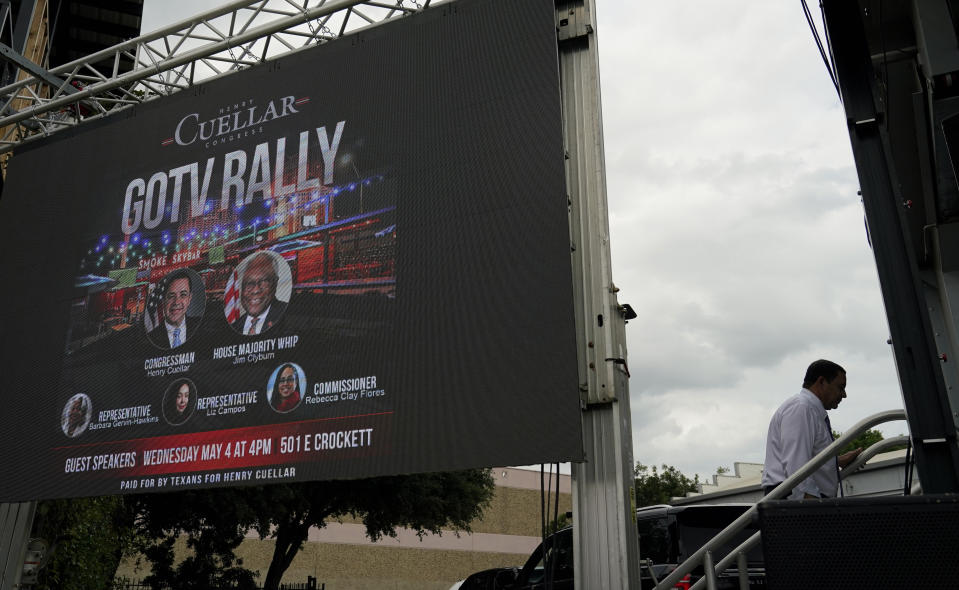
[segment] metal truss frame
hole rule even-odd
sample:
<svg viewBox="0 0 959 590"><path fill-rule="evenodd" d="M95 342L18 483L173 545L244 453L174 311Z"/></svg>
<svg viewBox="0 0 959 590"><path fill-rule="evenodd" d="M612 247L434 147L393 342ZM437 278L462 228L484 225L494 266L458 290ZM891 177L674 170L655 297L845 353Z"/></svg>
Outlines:
<svg viewBox="0 0 959 590"><path fill-rule="evenodd" d="M327 42L377 24L422 10L431 5L429 0L238 0L215 9L41 73L34 69L23 69L20 80L0 89L0 154L12 151L18 146L90 120L110 115L126 108L189 88L201 81L227 74L306 47ZM121 67L124 62L133 64L132 69ZM103 72L105 64L109 64L109 72Z"/></svg>

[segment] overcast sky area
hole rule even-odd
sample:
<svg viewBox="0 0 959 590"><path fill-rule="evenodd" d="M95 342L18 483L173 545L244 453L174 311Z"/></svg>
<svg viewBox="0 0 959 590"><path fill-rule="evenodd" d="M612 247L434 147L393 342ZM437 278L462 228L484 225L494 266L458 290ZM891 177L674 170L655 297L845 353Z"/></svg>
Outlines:
<svg viewBox="0 0 959 590"><path fill-rule="evenodd" d="M629 303L640 316L627 325L635 461L672 465L689 475L711 476L718 466L732 467L735 461L762 462L767 421L781 401L799 390L806 365L818 358L834 359L848 370L848 398L832 415L832 426L841 432L869 414L902 406L874 262L866 237L858 187L843 111L798 2L597 0L596 26L600 56L613 274L621 303ZM223 2L146 0L143 17L145 33ZM881 426L887 437L907 432L904 422Z"/></svg>
<svg viewBox="0 0 959 590"><path fill-rule="evenodd" d="M818 358L832 359L848 369L848 397L832 415L833 428L842 431L873 412L902 407L875 265L866 237L857 180L842 107L817 50L799 2L643 2L599 0L598 21L613 270L621 301L630 303L640 316L627 325L635 460L648 464L671 464L688 474L711 475L717 466L731 467L734 461L762 462L768 419L783 399L799 390L807 364ZM906 432L905 422L881 427L887 437Z"/></svg>

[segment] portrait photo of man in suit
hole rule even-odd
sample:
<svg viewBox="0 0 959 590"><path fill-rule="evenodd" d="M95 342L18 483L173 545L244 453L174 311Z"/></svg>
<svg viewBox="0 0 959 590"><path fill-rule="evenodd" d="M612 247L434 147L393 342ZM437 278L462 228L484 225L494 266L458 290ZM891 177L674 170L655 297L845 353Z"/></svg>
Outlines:
<svg viewBox="0 0 959 590"><path fill-rule="evenodd" d="M173 349L185 344L190 337L195 335L200 323L201 317L197 315L190 315L189 312L199 310L201 315L206 302L194 300L204 297L202 280L195 272L188 269L177 269L165 275L151 296L147 322L154 324L148 331L148 337L153 344L163 349Z"/></svg>
<svg viewBox="0 0 959 590"><path fill-rule="evenodd" d="M289 293L290 274L286 261L279 255L267 252L260 252L253 255L246 260L239 278L239 300L242 311L240 317L231 322L231 326L236 332L246 335L257 335L266 332L280 321L288 305L288 301L284 301L278 297L278 287L285 281L287 298Z"/></svg>

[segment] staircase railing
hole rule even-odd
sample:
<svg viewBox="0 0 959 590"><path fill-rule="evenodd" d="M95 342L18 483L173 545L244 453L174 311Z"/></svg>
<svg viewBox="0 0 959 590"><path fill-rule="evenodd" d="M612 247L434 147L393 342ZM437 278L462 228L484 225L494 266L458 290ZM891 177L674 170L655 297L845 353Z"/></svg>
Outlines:
<svg viewBox="0 0 959 590"><path fill-rule="evenodd" d="M708 565L706 575L692 586L690 590L705 586L711 590L715 587L717 574L731 566L734 561L739 561L740 590L748 590L748 577L743 575L745 569L745 553L761 541L761 533L757 532L726 555L722 560L713 564L712 553L716 548L725 544L752 522L758 510L757 506L762 503L783 498L798 484L810 476L824 464L836 456L848 443L873 426L887 422L907 419L903 409L880 412L861 420L774 489L689 557L658 584L654 590L670 590L686 575L703 563ZM908 441L908 437L896 437L872 446L864 452L840 474L841 478L851 474L882 449Z"/></svg>

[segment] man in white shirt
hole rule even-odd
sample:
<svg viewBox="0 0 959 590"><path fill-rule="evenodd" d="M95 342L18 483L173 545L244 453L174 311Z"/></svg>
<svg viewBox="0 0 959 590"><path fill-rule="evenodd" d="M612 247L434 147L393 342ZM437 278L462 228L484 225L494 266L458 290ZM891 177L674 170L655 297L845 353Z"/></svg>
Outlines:
<svg viewBox="0 0 959 590"><path fill-rule="evenodd" d="M774 414L769 425L762 485L766 494L794 473L806 463L834 441L827 410L835 409L846 395L846 371L835 362L819 359L808 367L801 391L784 402ZM848 465L863 451L859 448L828 461L809 477L795 486L787 498L792 499L817 498L831 498L836 496L839 483L839 468Z"/></svg>

